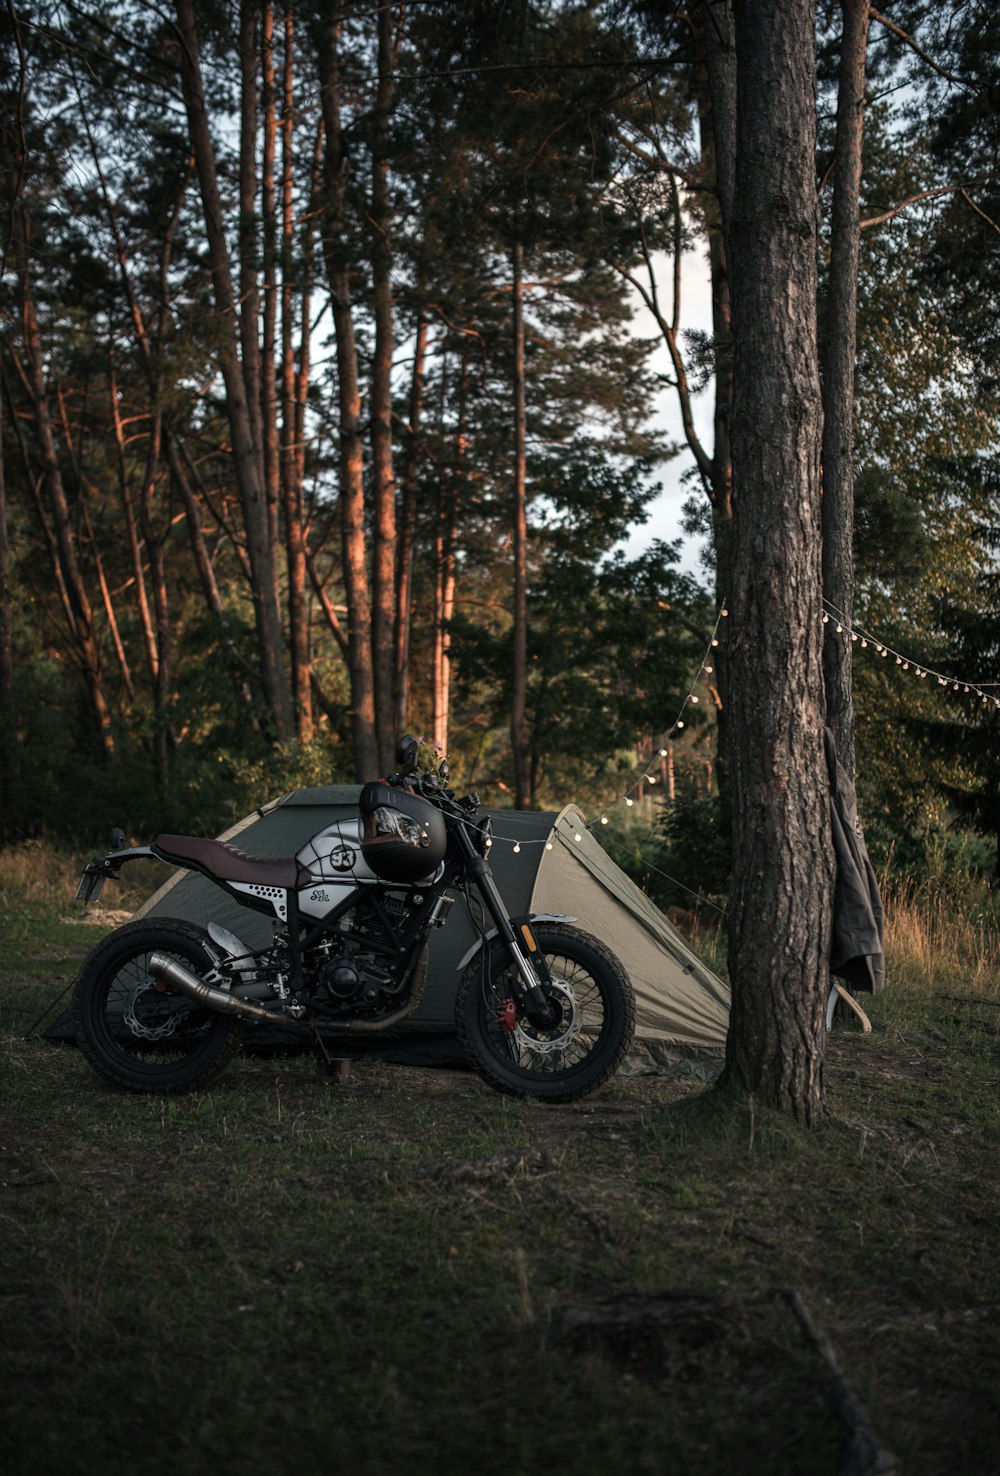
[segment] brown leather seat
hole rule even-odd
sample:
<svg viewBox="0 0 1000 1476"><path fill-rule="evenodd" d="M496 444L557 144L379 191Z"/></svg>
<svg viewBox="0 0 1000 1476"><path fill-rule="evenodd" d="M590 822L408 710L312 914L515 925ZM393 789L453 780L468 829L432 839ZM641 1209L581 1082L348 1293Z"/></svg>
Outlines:
<svg viewBox="0 0 1000 1476"><path fill-rule="evenodd" d="M223 881L241 882L295 889L309 885L312 880L310 873L293 857L274 859L253 857L223 842L187 836L163 834L155 838L154 847L166 860L192 865Z"/></svg>

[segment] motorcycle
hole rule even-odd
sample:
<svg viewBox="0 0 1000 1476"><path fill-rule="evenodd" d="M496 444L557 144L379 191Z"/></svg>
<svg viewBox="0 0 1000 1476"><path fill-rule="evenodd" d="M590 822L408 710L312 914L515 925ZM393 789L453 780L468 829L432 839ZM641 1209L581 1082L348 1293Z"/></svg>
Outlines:
<svg viewBox="0 0 1000 1476"><path fill-rule="evenodd" d="M420 772L418 740L407 736L396 749L399 772L362 786L358 819L338 820L314 836L294 857L257 859L221 841L161 833L150 846L126 847L124 831L114 830L108 853L85 866L77 897L88 903L131 861L151 857L204 875L243 906L271 916L272 943L256 952L219 924L164 918L135 920L111 932L88 956L74 987L72 1012L77 1041L95 1069L114 1084L139 1092L180 1093L210 1085L237 1051L247 1021L267 1021L308 1031L321 1062L331 1063L328 1045L367 1038L396 1026L416 1009L426 986L429 937L443 924L457 894L464 897L479 937L461 964L456 1006L456 1031L469 1063L499 1092L556 1103L577 1100L612 1079L629 1050L636 1025L632 983L612 950L561 914L510 917L487 861L493 834L475 792L458 799L448 784L448 763Z"/></svg>

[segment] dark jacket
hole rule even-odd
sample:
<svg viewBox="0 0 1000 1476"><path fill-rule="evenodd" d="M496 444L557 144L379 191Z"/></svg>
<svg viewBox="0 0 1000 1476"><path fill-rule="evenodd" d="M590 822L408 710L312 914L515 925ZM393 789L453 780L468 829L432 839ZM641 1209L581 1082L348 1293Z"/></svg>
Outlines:
<svg viewBox="0 0 1000 1476"><path fill-rule="evenodd" d="M837 760L833 733L827 728L824 735L830 787L832 832L837 864L834 904L831 974L841 978L851 990L878 993L884 988L883 909L877 881L869 859L859 818L854 784Z"/></svg>

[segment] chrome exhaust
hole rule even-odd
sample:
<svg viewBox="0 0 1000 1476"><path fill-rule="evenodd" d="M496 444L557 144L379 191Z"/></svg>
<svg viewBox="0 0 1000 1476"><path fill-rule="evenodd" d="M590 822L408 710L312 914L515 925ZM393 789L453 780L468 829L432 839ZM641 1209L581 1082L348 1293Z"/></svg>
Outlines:
<svg viewBox="0 0 1000 1476"><path fill-rule="evenodd" d="M176 958L160 950L154 950L150 955L147 967L153 977L189 996L213 1011L237 1014L249 1018L287 1025L307 1025L306 1021L280 1011L266 1008L205 982Z"/></svg>

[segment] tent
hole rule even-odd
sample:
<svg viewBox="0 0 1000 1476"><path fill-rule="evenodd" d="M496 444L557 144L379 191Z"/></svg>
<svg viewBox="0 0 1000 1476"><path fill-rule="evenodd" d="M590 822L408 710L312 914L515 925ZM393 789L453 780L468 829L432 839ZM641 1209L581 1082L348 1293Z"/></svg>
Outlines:
<svg viewBox="0 0 1000 1476"><path fill-rule="evenodd" d="M612 860L589 831L583 813L571 804L558 813L491 811L495 840L489 862L510 912L567 913L615 951L631 978L637 999L637 1029L630 1070L713 1075L720 1064L728 1022L729 988L696 956L670 922ZM350 1041L345 1049L351 1054L380 1050L390 1059L415 1064L444 1064L461 1059L453 1022L459 962L478 937L461 898L431 940L427 987L418 1009L392 1032ZM252 813L220 837L252 855L273 858L295 854L325 826L357 814L360 786L337 785L293 791ZM177 871L134 916L175 916L205 923L213 918L253 948L266 946L272 932L268 917L242 907L201 874ZM302 1041L302 1033L289 1028L286 1040L266 1022L247 1031L246 1048L264 1049Z"/></svg>

